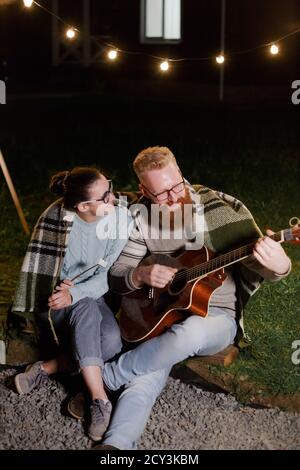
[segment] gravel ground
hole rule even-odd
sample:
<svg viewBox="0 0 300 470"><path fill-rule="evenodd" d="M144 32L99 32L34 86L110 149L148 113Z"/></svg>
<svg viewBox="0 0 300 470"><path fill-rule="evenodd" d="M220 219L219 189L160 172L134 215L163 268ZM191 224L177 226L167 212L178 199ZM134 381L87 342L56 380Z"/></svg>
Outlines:
<svg viewBox="0 0 300 470"><path fill-rule="evenodd" d="M179 380L169 379L167 385L157 402L139 444L139 449L168 450L235 449L300 449L300 414L288 413L275 409L257 409L240 405L232 396L219 393L217 394L206 391L192 385L186 385ZM16 372L16 368L4 368L0 372L0 450L22 450L67 449L89 449L93 443L85 436L82 423L68 417L65 411L66 388L60 382L53 380L45 382L41 388L28 395L20 397L12 388L12 378Z"/></svg>

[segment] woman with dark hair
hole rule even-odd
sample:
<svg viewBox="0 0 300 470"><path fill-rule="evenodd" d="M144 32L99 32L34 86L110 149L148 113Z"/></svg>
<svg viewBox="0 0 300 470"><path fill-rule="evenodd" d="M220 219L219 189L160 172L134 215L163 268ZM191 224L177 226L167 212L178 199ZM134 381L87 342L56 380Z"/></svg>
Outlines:
<svg viewBox="0 0 300 470"><path fill-rule="evenodd" d="M70 369L70 357L75 360L91 398L89 433L90 438L97 441L101 439L108 425L112 408L103 385L102 370L104 362L121 351L121 340L118 326L113 314L104 301L103 296L108 290L107 274L110 267L117 258L127 241L128 231L131 221L130 215L127 209L116 206L111 182L95 168L76 168L71 171L60 172L51 178L50 190L61 197L45 210L36 224L22 267L12 310L16 312L32 312L40 333L41 344L47 349L43 356L46 360L37 362L15 377L15 385L20 394L28 393L39 385L50 375ZM49 334L55 347L56 355L50 355Z"/></svg>

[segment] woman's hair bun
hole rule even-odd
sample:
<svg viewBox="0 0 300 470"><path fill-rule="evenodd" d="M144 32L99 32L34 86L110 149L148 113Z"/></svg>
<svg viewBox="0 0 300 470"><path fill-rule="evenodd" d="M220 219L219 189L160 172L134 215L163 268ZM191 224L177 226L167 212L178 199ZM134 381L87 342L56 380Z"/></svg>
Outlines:
<svg viewBox="0 0 300 470"><path fill-rule="evenodd" d="M69 175L69 171L62 171L52 176L49 187L50 191L59 196L62 197L65 195L66 191L66 187L67 179Z"/></svg>

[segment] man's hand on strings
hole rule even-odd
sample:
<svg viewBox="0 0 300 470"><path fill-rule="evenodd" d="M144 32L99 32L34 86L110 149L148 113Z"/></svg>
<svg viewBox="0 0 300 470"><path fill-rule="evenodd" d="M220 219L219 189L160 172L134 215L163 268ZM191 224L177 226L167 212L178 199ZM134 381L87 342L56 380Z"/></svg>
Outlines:
<svg viewBox="0 0 300 470"><path fill-rule="evenodd" d="M290 260L286 254L280 243L273 240L270 236L274 234L273 230L267 230L267 235L258 240L254 247L253 256L257 259L259 263L271 271L279 275L282 275L287 273L290 267Z"/></svg>

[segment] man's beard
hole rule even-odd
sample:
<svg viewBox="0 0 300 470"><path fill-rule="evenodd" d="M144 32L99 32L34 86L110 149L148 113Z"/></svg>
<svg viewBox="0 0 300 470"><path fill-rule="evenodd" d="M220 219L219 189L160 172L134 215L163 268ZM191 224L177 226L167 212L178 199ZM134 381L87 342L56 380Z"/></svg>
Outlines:
<svg viewBox="0 0 300 470"><path fill-rule="evenodd" d="M169 210L169 229L172 233L180 229L184 232L184 227L186 227L192 223L192 199L188 187L185 190L185 195L177 200L176 204L179 204L179 207L173 210ZM160 212L159 219L160 229L162 229L162 215ZM168 201L168 202L163 205L167 206L172 206L174 203ZM190 207L188 208L188 204Z"/></svg>

